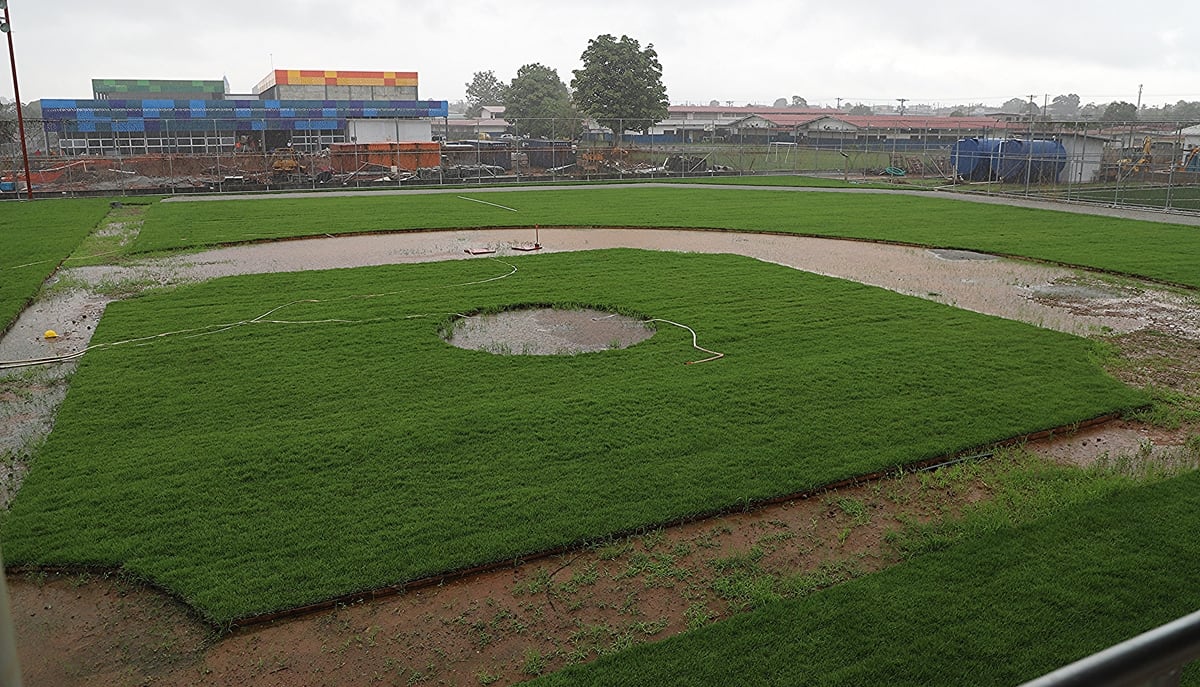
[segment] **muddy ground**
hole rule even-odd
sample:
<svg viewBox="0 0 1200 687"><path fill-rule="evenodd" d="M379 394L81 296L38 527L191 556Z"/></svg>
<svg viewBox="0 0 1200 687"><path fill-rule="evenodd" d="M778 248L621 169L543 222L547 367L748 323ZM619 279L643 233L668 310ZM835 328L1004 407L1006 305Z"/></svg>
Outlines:
<svg viewBox="0 0 1200 687"><path fill-rule="evenodd" d="M983 476L952 479L917 473L612 542L401 595L218 635L168 596L116 574L67 575L21 574L9 581L26 685L187 685L508 684L642 642L653 641L729 616L780 593L780 580L791 580L789 588L818 588L878 569L900 559L886 533L903 523L947 516L990 495ZM624 246L665 250L736 253L1068 332L1108 338L1120 352L1111 369L1128 382L1200 396L1200 302L1194 293L961 251L936 251L865 243L713 232L542 228L538 237L546 252ZM72 268L61 271L47 298L29 309L0 344L0 361L68 354L85 348L106 302L141 289L236 274L448 259L476 259L465 250L485 248L502 258L531 240L530 230L494 230L332 238L238 247L139 263ZM0 473L9 495L18 488L28 452L48 430L69 382L68 365L0 377L0 436L11 438ZM1200 429L1186 425L1170 430L1125 419L1029 446L1050 459L1081 465L1116 456L1168 454ZM39 336L48 328L62 335L51 342Z"/></svg>

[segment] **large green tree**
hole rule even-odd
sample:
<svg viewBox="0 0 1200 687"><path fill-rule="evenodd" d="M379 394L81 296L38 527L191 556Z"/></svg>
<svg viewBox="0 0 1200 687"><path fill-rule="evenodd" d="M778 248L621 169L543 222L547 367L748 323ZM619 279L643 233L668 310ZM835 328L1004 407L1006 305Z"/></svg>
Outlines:
<svg viewBox="0 0 1200 687"><path fill-rule="evenodd" d="M509 86L504 90L505 119L515 126L521 134L541 138L574 138L581 130L580 119L572 104L569 90L555 70L537 63L522 66Z"/></svg>
<svg viewBox="0 0 1200 687"><path fill-rule="evenodd" d="M1030 114L1030 101L1026 99L1014 97L1003 103L1000 108L1001 112L1016 114Z"/></svg>
<svg viewBox="0 0 1200 687"><path fill-rule="evenodd" d="M15 102L0 98L0 142L6 143L11 139L15 141L17 136L17 119Z"/></svg>
<svg viewBox="0 0 1200 687"><path fill-rule="evenodd" d="M1101 116L1101 121L1108 122L1119 122L1136 121L1138 117L1137 105L1123 101L1109 103Z"/></svg>
<svg viewBox="0 0 1200 687"><path fill-rule="evenodd" d="M607 33L591 40L581 56L583 67L573 71L574 77L571 83L577 110L593 117L602 125L612 130L619 140L624 130L645 130L668 116L668 100L662 80L662 69L652 43L643 49L638 41L624 35L619 40Z"/></svg>
<svg viewBox="0 0 1200 687"><path fill-rule="evenodd" d="M1076 94L1065 94L1054 97L1049 106L1049 113L1055 117L1062 119L1074 117L1079 114L1080 106L1080 97Z"/></svg>
<svg viewBox="0 0 1200 687"><path fill-rule="evenodd" d="M465 98L467 103L466 116L473 118L479 117L484 105L497 105L503 102L504 96L504 84L498 80L493 71L489 70L474 73L471 82L466 84Z"/></svg>

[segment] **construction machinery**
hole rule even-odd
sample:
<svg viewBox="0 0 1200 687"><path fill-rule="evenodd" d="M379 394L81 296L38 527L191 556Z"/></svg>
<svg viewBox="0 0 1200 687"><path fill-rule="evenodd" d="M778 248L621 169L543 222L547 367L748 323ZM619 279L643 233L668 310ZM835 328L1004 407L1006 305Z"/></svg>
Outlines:
<svg viewBox="0 0 1200 687"><path fill-rule="evenodd" d="M1200 146L1196 146L1185 152L1180 165L1180 171L1195 173L1200 173Z"/></svg>
<svg viewBox="0 0 1200 687"><path fill-rule="evenodd" d="M1131 167L1129 173L1134 174L1141 172L1148 171L1153 161L1153 147L1154 141L1152 137L1146 136L1143 142L1140 158Z"/></svg>
<svg viewBox="0 0 1200 687"><path fill-rule="evenodd" d="M298 181L303 178L305 170L301 163L299 154L293 148L279 148L272 153L271 167L272 179L277 183Z"/></svg>

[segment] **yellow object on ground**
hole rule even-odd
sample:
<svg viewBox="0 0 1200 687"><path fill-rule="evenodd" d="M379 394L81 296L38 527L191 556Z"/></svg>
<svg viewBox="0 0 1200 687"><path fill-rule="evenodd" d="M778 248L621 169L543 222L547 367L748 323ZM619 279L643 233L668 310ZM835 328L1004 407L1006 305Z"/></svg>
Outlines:
<svg viewBox="0 0 1200 687"><path fill-rule="evenodd" d="M44 339L54 339L58 337L58 333L51 329L52 330L46 330L44 334Z"/></svg>

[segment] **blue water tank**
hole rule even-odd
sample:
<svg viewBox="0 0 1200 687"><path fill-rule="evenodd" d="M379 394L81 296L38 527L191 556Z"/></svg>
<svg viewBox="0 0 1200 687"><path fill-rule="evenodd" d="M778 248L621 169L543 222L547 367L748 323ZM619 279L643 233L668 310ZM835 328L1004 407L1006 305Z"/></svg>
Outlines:
<svg viewBox="0 0 1200 687"><path fill-rule="evenodd" d="M958 175L965 180L972 181L987 181L995 178L998 161L998 155L1003 139L985 138L975 138L962 138L952 146L950 160Z"/></svg>
<svg viewBox="0 0 1200 687"><path fill-rule="evenodd" d="M1049 140L1037 140L1005 139L999 148L998 165L995 170L995 176L1007 183L1044 182L1055 182L1066 165L1066 150L1059 141Z"/></svg>

